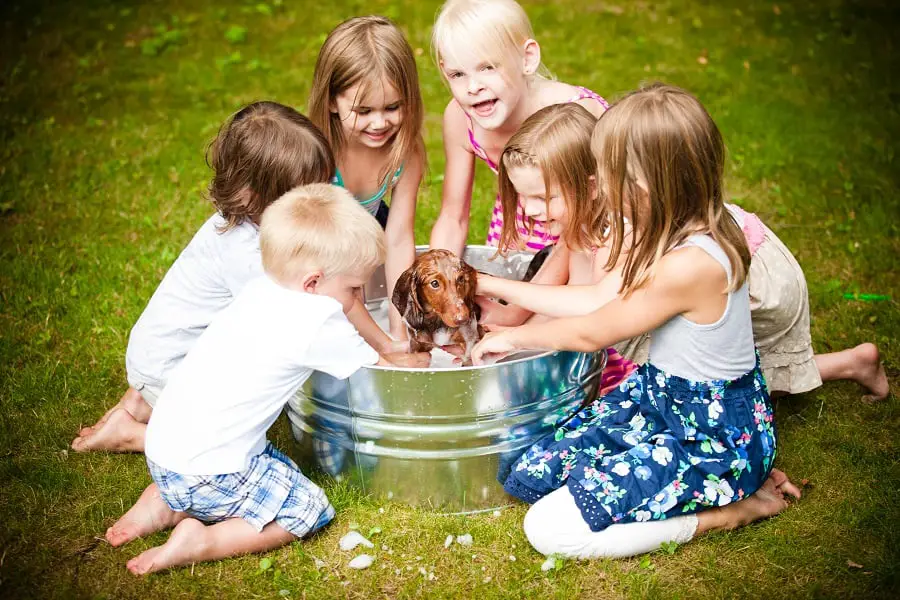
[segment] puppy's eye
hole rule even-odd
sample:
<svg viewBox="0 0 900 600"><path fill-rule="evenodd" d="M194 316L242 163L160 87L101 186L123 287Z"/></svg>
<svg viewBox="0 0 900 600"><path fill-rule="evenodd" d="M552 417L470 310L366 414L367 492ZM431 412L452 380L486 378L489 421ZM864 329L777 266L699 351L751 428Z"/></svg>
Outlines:
<svg viewBox="0 0 900 600"><path fill-rule="evenodd" d="M437 279L430 281L430 287L434 289L438 289L440 285Z"/></svg>
<svg viewBox="0 0 900 600"><path fill-rule="evenodd" d="M466 277L463 275L459 275L457 279L457 284L460 285L464 285L466 282Z"/></svg>

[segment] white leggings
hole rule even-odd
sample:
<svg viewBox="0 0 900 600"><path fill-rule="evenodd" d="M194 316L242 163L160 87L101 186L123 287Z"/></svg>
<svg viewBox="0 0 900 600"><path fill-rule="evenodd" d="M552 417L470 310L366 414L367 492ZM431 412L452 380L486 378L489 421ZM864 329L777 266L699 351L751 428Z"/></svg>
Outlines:
<svg viewBox="0 0 900 600"><path fill-rule="evenodd" d="M657 550L664 542L686 543L692 539L699 521L695 515L682 516L658 521L636 522L611 525L600 532L593 532L583 518L567 486L563 486L536 502L526 514L523 525L526 536L533 547L544 555L554 554L569 558L624 558Z"/></svg>

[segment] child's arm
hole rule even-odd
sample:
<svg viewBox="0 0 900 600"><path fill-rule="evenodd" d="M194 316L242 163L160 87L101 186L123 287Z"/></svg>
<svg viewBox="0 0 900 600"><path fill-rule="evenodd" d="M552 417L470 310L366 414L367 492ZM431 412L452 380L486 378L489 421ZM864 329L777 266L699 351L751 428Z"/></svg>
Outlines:
<svg viewBox="0 0 900 600"><path fill-rule="evenodd" d="M443 134L446 163L442 191L441 209L430 236L430 246L434 248L447 249L461 256L466 244L469 221L475 165L475 158L469 147L467 136L468 126L464 113L455 101L451 101L445 110L443 122Z"/></svg>
<svg viewBox="0 0 900 600"><path fill-rule="evenodd" d="M530 312L551 317L563 317L584 315L597 309L616 297L621 286L621 274L618 270L610 273L596 284L584 285L544 285L517 281L479 274L478 279L478 294L501 298Z"/></svg>
<svg viewBox="0 0 900 600"><path fill-rule="evenodd" d="M618 297L587 315L557 319L543 323L526 325L489 334L473 349L472 356L475 363L480 364L485 356L503 354L522 349L570 350L586 352L596 351L652 330L679 314L689 313L697 308L721 300L724 273L719 266L719 277L707 261L698 261L698 254L688 251L679 251L664 257L658 265L655 276L648 283L625 298Z"/></svg>
<svg viewBox="0 0 900 600"><path fill-rule="evenodd" d="M502 305L481 295L477 300L482 312L481 324L488 325L515 326L523 323L535 314L531 311L515 304ZM546 260L532 280L532 283L548 286L565 284L569 277L569 249L565 244L560 242L555 246Z"/></svg>
<svg viewBox="0 0 900 600"><path fill-rule="evenodd" d="M366 342L373 348L381 354L389 353L394 351L393 341L378 325L374 320L362 302L358 298L349 312L347 312L346 316Z"/></svg>
<svg viewBox="0 0 900 600"><path fill-rule="evenodd" d="M414 232L417 196L424 169L424 149L420 149L405 163L403 172L391 195L390 211L385 231L387 250L386 254L385 271L387 286L387 297L391 299L395 284L401 273L413 263L415 256L415 245ZM389 315L391 335L396 339L405 339L406 331L396 307L390 302Z"/></svg>

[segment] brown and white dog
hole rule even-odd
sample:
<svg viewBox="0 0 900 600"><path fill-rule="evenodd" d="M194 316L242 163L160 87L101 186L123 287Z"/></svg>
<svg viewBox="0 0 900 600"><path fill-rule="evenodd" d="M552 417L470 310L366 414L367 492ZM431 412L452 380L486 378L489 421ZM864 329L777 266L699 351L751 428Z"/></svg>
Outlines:
<svg viewBox="0 0 900 600"><path fill-rule="evenodd" d="M430 250L418 256L410 267L400 275L392 295L392 301L401 315L408 331L410 352L430 351L434 346L460 345L464 350L462 365L471 364L471 348L483 337L483 330L478 323L480 310L475 301L477 278L476 270L448 250Z"/></svg>

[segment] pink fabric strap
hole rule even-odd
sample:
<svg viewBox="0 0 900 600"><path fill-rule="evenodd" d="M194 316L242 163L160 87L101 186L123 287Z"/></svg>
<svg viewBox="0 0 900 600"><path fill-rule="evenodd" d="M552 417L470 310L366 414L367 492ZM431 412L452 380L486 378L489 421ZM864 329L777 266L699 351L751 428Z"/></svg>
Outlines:
<svg viewBox="0 0 900 600"><path fill-rule="evenodd" d="M745 211L737 205L730 204L729 207L733 212L741 217L743 222L742 230L749 248L751 257L754 255L765 240L766 233L764 225L756 214Z"/></svg>

